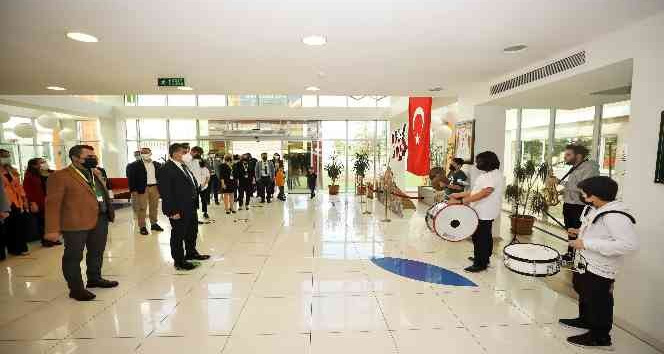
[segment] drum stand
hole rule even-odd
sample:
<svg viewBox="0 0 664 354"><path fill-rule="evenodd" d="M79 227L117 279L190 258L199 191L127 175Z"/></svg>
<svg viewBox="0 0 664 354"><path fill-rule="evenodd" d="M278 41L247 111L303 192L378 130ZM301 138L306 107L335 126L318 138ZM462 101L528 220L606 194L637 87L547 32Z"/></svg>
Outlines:
<svg viewBox="0 0 664 354"><path fill-rule="evenodd" d="M384 188L384 196L385 212L384 219L381 220L381 222L391 222L388 215L389 203L389 192L387 188Z"/></svg>

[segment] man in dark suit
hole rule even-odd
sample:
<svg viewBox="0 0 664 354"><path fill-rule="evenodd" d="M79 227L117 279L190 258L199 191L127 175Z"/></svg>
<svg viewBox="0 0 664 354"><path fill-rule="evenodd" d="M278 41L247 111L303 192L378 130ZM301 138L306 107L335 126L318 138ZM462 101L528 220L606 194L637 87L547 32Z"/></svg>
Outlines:
<svg viewBox="0 0 664 354"><path fill-rule="evenodd" d="M170 159L161 168L158 179L158 186L162 201L163 213L168 216L172 227L170 240L171 252L175 268L181 270L191 270L196 266L188 260L204 260L209 259L210 255L201 255L196 249L196 241L198 230L197 210L199 205L197 183L193 174L186 165L185 161L190 160L190 156L186 156L188 149L184 144L174 143L169 148Z"/></svg>
<svg viewBox="0 0 664 354"><path fill-rule="evenodd" d="M272 162L273 161L268 161L267 153L261 153L261 161L257 162L255 170L255 176L258 186L258 195L261 199L261 203L265 203L266 199L268 203L271 203L272 194L272 188L274 181L275 171L275 167Z"/></svg>
<svg viewBox="0 0 664 354"><path fill-rule="evenodd" d="M62 233L65 246L62 262L62 270L70 291L69 296L79 301L89 301L95 299L95 294L85 289L81 275L80 263L83 257L83 250L87 248L86 258L87 288L110 288L118 286L118 282L104 279L101 275L103 257L108 235L108 224L114 220L114 212L105 182L96 168L98 161L92 146L77 145L68 150L72 163L69 167L55 172L49 176L47 184L48 192L45 203L45 239L56 242Z"/></svg>
<svg viewBox="0 0 664 354"><path fill-rule="evenodd" d="M135 161L127 165L126 172L128 180L128 184L131 195L133 209L142 235L148 235L145 219L148 211L151 224L151 230L156 231L164 231L157 223L158 216L159 192L157 185L161 164L153 160L150 148L141 148L140 160Z"/></svg>
<svg viewBox="0 0 664 354"><path fill-rule="evenodd" d="M245 209L248 210L255 183L255 173L251 163L249 154L243 154L241 160L233 165L233 174L238 183L238 196L239 210L245 205Z"/></svg>

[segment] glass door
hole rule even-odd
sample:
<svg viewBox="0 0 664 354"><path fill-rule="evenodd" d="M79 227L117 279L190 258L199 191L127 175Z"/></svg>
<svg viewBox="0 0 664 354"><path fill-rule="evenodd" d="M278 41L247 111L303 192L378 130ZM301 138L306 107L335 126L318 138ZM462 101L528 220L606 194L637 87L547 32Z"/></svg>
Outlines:
<svg viewBox="0 0 664 354"><path fill-rule="evenodd" d="M289 193L304 194L309 193L307 182L307 174L309 167L313 167L318 175L318 185L320 185L319 156L320 147L317 146L318 142L312 141L286 141L283 153L287 179L286 183Z"/></svg>

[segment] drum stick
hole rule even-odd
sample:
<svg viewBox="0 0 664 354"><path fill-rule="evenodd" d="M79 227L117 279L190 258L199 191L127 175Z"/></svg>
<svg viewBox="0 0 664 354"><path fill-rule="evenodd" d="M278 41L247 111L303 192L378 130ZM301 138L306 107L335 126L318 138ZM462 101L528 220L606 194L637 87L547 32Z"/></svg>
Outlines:
<svg viewBox="0 0 664 354"><path fill-rule="evenodd" d="M560 226L567 231L567 229L564 224L545 210L543 210L544 215L545 214L554 221Z"/></svg>

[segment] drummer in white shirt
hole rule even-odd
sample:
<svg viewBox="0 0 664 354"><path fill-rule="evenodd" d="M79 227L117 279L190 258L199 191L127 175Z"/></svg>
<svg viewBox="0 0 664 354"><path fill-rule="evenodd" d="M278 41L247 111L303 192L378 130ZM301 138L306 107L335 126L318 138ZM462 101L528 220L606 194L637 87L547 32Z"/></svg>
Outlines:
<svg viewBox="0 0 664 354"><path fill-rule="evenodd" d="M487 269L493 248L492 228L493 220L500 216L501 208L501 200L504 186L503 177L499 170L500 162L496 154L490 151L486 151L476 155L476 167L482 173L474 179L471 191L450 194L449 204L468 204L477 212L479 220L477 229L472 236L474 248L474 256L469 259L473 261L473 264L463 270L470 272L479 272Z"/></svg>
<svg viewBox="0 0 664 354"><path fill-rule="evenodd" d="M578 271L573 274L573 287L579 295L579 317L572 319L559 319L560 324L569 327L588 330L587 333L566 338L570 344L588 348L612 349L610 333L612 326L614 299L612 293L616 275L625 255L638 249L638 242L634 226L635 220L624 203L615 200L618 189L617 183L607 176L594 176L581 181L577 186L581 191L581 201L589 205L582 213L580 229L568 229L569 234L578 234L578 238L569 242L570 246L580 251Z"/></svg>

